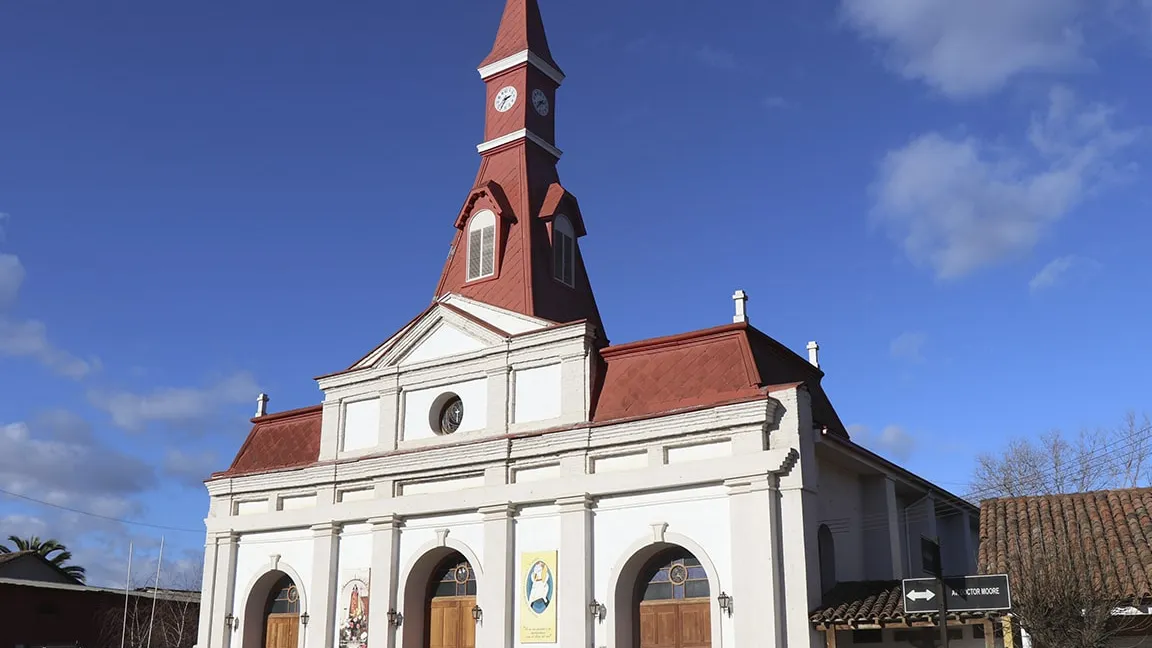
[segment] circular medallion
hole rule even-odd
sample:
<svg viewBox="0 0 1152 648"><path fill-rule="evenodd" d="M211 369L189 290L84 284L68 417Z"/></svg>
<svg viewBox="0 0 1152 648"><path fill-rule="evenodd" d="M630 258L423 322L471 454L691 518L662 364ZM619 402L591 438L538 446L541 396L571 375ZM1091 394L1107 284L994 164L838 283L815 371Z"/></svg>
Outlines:
<svg viewBox="0 0 1152 648"><path fill-rule="evenodd" d="M463 405L460 397L452 396L442 407L439 417L440 434L451 434L458 430L463 420Z"/></svg>
<svg viewBox="0 0 1152 648"><path fill-rule="evenodd" d="M294 603L298 602L299 598L299 594L295 586L293 584L287 588L287 599L290 603Z"/></svg>
<svg viewBox="0 0 1152 648"><path fill-rule="evenodd" d="M467 565L460 565L455 568L453 576L456 583L461 584L467 583L469 579L469 569Z"/></svg>
<svg viewBox="0 0 1152 648"><path fill-rule="evenodd" d="M675 585L683 585L687 580L688 576L687 569L682 565L672 565L669 571L669 580Z"/></svg>

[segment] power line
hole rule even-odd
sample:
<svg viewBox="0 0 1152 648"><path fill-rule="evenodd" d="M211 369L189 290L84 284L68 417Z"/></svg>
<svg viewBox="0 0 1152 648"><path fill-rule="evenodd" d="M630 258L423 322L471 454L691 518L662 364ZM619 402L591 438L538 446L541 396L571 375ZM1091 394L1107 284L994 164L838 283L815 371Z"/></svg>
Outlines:
<svg viewBox="0 0 1152 648"><path fill-rule="evenodd" d="M119 518L99 514L52 503L9 491L0 489L0 494L46 506L78 514L121 523L131 525L171 531L201 534L204 530L199 530L155 524Z"/></svg>

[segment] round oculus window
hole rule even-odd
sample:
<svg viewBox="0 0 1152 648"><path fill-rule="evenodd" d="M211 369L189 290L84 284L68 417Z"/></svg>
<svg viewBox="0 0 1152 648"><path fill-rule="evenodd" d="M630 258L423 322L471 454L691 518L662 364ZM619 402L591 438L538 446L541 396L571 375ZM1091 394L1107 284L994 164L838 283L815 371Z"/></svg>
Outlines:
<svg viewBox="0 0 1152 648"><path fill-rule="evenodd" d="M439 417L439 430L441 434L452 434L458 430L462 422L464 413L462 400L457 396L452 396L441 406Z"/></svg>

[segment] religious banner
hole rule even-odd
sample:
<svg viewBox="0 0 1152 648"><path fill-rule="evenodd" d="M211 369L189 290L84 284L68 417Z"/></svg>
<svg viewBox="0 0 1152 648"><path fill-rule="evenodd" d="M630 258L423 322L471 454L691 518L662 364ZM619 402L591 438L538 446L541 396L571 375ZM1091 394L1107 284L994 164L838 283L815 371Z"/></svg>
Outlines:
<svg viewBox="0 0 1152 648"><path fill-rule="evenodd" d="M557 551L546 551L544 552L526 552L521 554L520 582L522 589L520 611L520 644L557 643L557 619L555 602Z"/></svg>
<svg viewBox="0 0 1152 648"><path fill-rule="evenodd" d="M338 602L337 630L339 639L338 644L340 648L368 648L368 622L370 569L342 570L340 576L341 587Z"/></svg>

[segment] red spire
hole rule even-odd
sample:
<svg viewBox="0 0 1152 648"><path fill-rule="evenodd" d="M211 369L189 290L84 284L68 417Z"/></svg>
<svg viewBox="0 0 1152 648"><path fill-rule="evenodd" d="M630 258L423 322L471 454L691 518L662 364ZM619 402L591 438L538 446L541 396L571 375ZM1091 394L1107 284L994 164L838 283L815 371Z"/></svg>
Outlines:
<svg viewBox="0 0 1152 648"><path fill-rule="evenodd" d="M554 68L559 69L552 57L547 41L539 6L536 0L507 0L506 5L493 48L479 67L486 66L526 50L537 56Z"/></svg>

